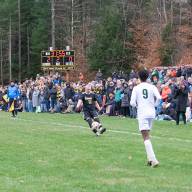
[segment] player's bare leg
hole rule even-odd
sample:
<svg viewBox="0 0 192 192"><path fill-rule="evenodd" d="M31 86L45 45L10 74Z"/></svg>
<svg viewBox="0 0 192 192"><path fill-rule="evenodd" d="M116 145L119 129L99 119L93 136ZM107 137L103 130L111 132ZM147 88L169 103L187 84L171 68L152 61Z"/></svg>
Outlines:
<svg viewBox="0 0 192 192"><path fill-rule="evenodd" d="M145 147L148 161L148 165L150 165L152 167L157 167L159 164L158 160L156 158L155 154L153 150L152 144L150 140L149 134L149 130L143 130L141 131L144 142Z"/></svg>

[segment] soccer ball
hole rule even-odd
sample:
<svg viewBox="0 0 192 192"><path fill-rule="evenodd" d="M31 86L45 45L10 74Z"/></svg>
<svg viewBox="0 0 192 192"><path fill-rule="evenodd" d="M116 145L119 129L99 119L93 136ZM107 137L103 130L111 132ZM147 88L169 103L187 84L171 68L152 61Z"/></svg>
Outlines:
<svg viewBox="0 0 192 192"><path fill-rule="evenodd" d="M98 130L100 126L100 123L99 123L95 121L93 121L92 126L93 131L94 130Z"/></svg>

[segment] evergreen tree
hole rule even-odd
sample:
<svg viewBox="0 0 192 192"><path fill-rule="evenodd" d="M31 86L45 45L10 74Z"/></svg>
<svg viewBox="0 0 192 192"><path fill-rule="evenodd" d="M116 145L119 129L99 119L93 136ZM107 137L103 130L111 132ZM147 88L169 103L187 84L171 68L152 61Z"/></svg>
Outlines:
<svg viewBox="0 0 192 192"><path fill-rule="evenodd" d="M100 69L105 73L109 73L115 70L124 70L126 71L130 69L130 67L134 62L134 51L130 49L124 45L124 27L119 9L112 7L106 7L104 11L103 16L100 22L96 28L96 34L95 41L91 46L89 51L89 55L88 55L90 67L91 69L96 70ZM126 40L127 41L132 41L132 33L127 31Z"/></svg>
<svg viewBox="0 0 192 192"><path fill-rule="evenodd" d="M34 22L33 22L31 34L31 64L32 62L31 71L31 75L35 75L36 73L40 72L41 62L41 51L43 50L47 50L51 44L51 37L50 33L51 29L51 25L50 2L47 0L40 0L35 3L34 2L33 9L32 18Z"/></svg>

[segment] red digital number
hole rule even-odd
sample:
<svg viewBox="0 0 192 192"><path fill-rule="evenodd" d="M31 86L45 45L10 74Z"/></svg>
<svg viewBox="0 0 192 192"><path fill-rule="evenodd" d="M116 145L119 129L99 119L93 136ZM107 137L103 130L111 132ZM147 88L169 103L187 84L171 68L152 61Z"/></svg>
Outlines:
<svg viewBox="0 0 192 192"><path fill-rule="evenodd" d="M55 52L57 51L51 51L51 56L54 57L55 57L57 53Z"/></svg>
<svg viewBox="0 0 192 192"><path fill-rule="evenodd" d="M61 56L65 56L65 51L63 50L61 51L60 52Z"/></svg>
<svg viewBox="0 0 192 192"><path fill-rule="evenodd" d="M50 60L51 60L49 56L47 59L48 64L49 62L50 64Z"/></svg>
<svg viewBox="0 0 192 192"><path fill-rule="evenodd" d="M73 57L69 57L69 61L72 62L73 61Z"/></svg>
<svg viewBox="0 0 192 192"><path fill-rule="evenodd" d="M56 56L59 57L60 55L60 51L56 51Z"/></svg>

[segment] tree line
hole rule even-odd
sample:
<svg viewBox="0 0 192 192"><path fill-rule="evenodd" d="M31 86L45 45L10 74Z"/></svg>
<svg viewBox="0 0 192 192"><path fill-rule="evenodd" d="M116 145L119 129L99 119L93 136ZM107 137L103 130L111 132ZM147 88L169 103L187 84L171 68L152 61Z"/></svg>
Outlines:
<svg viewBox="0 0 192 192"><path fill-rule="evenodd" d="M49 49L52 46L58 49L63 49L68 45L76 51L76 61L78 70L96 70L101 69L104 74L110 73L112 71L128 71L139 63L143 64L146 53L147 47L142 45L146 38L153 38L155 34L160 40L160 45L158 49L158 53L160 58L160 64L165 65L170 65L175 63L179 58L178 52L182 48L177 41L177 33L180 26L187 26L191 29L192 17L192 0L91 0L4 0L0 0L0 60L1 58L0 69L1 83L8 81L10 79L15 79L22 80L28 77L32 77L37 73L41 72L41 51ZM184 46L190 46L188 42L181 45ZM146 31L147 26L152 26L150 30Z"/></svg>

